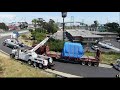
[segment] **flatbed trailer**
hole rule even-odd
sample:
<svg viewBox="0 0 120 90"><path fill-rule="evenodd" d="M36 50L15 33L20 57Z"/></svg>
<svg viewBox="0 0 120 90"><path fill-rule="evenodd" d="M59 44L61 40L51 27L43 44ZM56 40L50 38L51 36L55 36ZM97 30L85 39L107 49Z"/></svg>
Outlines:
<svg viewBox="0 0 120 90"><path fill-rule="evenodd" d="M40 51L45 52L41 54L43 54L50 57L54 60L58 60L59 62L59 60L70 61L80 62L82 66L83 65L94 66L99 66L100 58L100 50L97 50L96 53L95 57L91 56L89 56L83 55L83 56L79 58L69 57L63 57L60 52L50 51L49 46L45 45L47 46L44 46L40 48L39 48L38 52L39 51L40 54Z"/></svg>
<svg viewBox="0 0 120 90"><path fill-rule="evenodd" d="M49 53L49 51L46 55L52 58L54 59L52 60L58 60L71 61L80 62L82 66L83 65L94 66L99 66L99 61L100 63L99 59L96 58L91 56L86 56L84 55L83 57L79 58L65 57L61 57L60 53L58 54L54 52L55 53Z"/></svg>

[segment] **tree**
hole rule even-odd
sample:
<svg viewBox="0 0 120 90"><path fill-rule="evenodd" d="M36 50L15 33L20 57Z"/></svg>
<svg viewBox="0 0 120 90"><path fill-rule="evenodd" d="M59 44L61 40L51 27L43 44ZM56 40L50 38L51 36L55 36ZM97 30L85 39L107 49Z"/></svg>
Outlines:
<svg viewBox="0 0 120 90"><path fill-rule="evenodd" d="M43 20L44 22L43 18L38 18L37 22L38 26L42 28L43 24Z"/></svg>
<svg viewBox="0 0 120 90"><path fill-rule="evenodd" d="M107 31L112 32L119 32L118 28L119 30L119 24L114 22L110 23L107 23L104 25L107 30Z"/></svg>
<svg viewBox="0 0 120 90"><path fill-rule="evenodd" d="M48 23L48 32L53 34L53 33L57 32L58 28L58 26L55 22L54 20L50 19Z"/></svg>
<svg viewBox="0 0 120 90"><path fill-rule="evenodd" d="M37 19L33 19L32 22L34 25L34 26L36 30L37 23Z"/></svg>
<svg viewBox="0 0 120 90"><path fill-rule="evenodd" d="M7 29L8 31L8 25L7 27L5 23L0 23L0 29L2 29L6 31Z"/></svg>
<svg viewBox="0 0 120 90"><path fill-rule="evenodd" d="M96 21L95 19L94 24L95 31L97 31L98 23L97 19Z"/></svg>

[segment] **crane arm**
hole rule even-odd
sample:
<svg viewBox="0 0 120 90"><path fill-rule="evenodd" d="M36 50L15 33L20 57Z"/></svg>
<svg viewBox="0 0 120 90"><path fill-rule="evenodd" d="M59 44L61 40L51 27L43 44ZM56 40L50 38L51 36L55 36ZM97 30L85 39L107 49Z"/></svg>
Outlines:
<svg viewBox="0 0 120 90"><path fill-rule="evenodd" d="M49 37L47 37L37 45L32 49L29 51L33 52L31 51L36 51L38 48L42 46L48 41Z"/></svg>

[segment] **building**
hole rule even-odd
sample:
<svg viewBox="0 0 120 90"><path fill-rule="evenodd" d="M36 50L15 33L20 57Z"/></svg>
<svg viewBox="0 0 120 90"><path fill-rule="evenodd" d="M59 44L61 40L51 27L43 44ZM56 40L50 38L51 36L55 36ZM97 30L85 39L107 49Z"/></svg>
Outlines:
<svg viewBox="0 0 120 90"><path fill-rule="evenodd" d="M117 33L109 32L102 32L94 31L90 31L94 34L104 36L104 39L116 39L116 38L118 34Z"/></svg>
<svg viewBox="0 0 120 90"><path fill-rule="evenodd" d="M85 43L94 43L96 39L97 40L102 41L104 37L105 36L98 35L94 35L96 34L91 33L91 31L83 29L78 29L80 30L76 29L77 30L70 29L72 30L66 30L66 35L69 40L73 42L81 42L81 41Z"/></svg>

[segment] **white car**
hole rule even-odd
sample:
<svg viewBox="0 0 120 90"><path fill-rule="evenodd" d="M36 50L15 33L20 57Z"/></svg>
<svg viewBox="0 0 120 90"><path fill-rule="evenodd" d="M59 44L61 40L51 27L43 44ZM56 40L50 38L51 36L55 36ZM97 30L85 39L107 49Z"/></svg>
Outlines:
<svg viewBox="0 0 120 90"><path fill-rule="evenodd" d="M115 46L110 43L105 43L110 46Z"/></svg>
<svg viewBox="0 0 120 90"><path fill-rule="evenodd" d="M5 41L4 39L3 46L5 46L13 48L17 48L24 47L24 44L19 42L20 41L18 41L14 39L6 39Z"/></svg>
<svg viewBox="0 0 120 90"><path fill-rule="evenodd" d="M99 48L99 47L95 45L94 44L91 48L94 50L100 49Z"/></svg>

